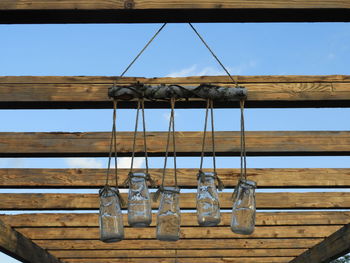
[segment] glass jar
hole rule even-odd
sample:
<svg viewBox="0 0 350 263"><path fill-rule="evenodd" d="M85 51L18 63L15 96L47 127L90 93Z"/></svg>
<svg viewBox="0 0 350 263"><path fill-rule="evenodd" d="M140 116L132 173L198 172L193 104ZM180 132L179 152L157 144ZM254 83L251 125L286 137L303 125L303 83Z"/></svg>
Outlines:
<svg viewBox="0 0 350 263"><path fill-rule="evenodd" d="M129 182L128 205L128 222L130 226L135 227L146 227L150 225L152 220L152 212L150 195L147 184L146 180L148 176L143 172L132 172L129 176Z"/></svg>
<svg viewBox="0 0 350 263"><path fill-rule="evenodd" d="M215 226L220 223L221 218L220 215L220 211L219 200L216 186L215 183L216 172L199 172L197 176L198 180L197 195L197 203L196 201L197 209L197 219L200 226Z"/></svg>
<svg viewBox="0 0 350 263"><path fill-rule="evenodd" d="M179 240L180 232L180 224L181 220L179 204L179 197L180 189L176 187L164 187L161 193L161 198L158 212L157 217L157 221L156 236L158 240L165 241L175 241Z"/></svg>
<svg viewBox="0 0 350 263"><path fill-rule="evenodd" d="M123 217L120 202L117 191L114 187L105 186L104 188L100 189L99 193L100 199L99 223L100 231L100 240L107 243L120 241L124 238Z"/></svg>
<svg viewBox="0 0 350 263"><path fill-rule="evenodd" d="M248 235L253 234L255 226L256 206L255 194L256 184L254 181L246 180L240 180L234 194L234 200L232 213L231 226L231 230L235 233L239 234Z"/></svg>

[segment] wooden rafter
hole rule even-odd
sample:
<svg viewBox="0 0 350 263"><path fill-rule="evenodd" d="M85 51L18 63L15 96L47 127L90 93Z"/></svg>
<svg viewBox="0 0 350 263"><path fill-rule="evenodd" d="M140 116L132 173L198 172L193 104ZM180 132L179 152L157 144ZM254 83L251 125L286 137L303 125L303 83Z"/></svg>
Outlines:
<svg viewBox="0 0 350 263"><path fill-rule="evenodd" d="M107 95L107 90L115 81L117 77L16 77L10 76L8 77L0 77L0 107L5 109L14 108L47 108L51 109L58 108L111 108L112 104ZM328 76L241 76L235 77L239 83L248 89L248 99L245 107L331 107L350 106L350 76L338 75ZM203 83L209 83L217 85L233 85L228 77L222 76L208 76L206 77L166 78L142 78L126 77L118 80L118 83L127 84L133 84L138 81L149 84L166 84L197 85ZM176 107L192 108L204 107L206 103L201 100L193 99L188 102L177 102ZM158 108L170 106L168 102L146 102L146 107ZM238 107L238 103L216 102L214 106L227 108ZM119 108L134 108L136 104L132 102L119 102Z"/></svg>
<svg viewBox="0 0 350 263"><path fill-rule="evenodd" d="M0 157L65 157L69 156L76 157L97 157L108 156L109 150L110 132L101 132L71 133L58 132L48 133L6 133L0 133ZM346 155L350 154L350 131L296 131L254 132L246 132L246 144L247 154L251 156L303 156L312 155L316 156L323 155ZM201 150L202 132L176 132L177 148L177 156L200 156ZM240 132L221 132L216 132L215 138L216 142L216 152L218 156L236 156L240 154ZM162 156L164 155L167 132L148 132L146 136L148 141L148 152L150 156ZM131 156L133 136L132 132L117 132L117 148L119 156ZM142 136L140 133L137 137L135 150L136 156L141 156L143 151ZM204 150L208 155L212 152L211 146L207 144Z"/></svg>
<svg viewBox="0 0 350 263"><path fill-rule="evenodd" d="M335 259L349 252L350 250L350 224L348 224L343 227L332 234L323 241L306 251L290 262L292 263L327 263L331 260Z"/></svg>
<svg viewBox="0 0 350 263"><path fill-rule="evenodd" d="M97 1L89 0L54 1L46 0L2 0L0 4L0 23L121 23L183 22L277 22L340 21L349 21L349 14L350 4L348 0L343 1L339 0L324 0L314 1L298 0L290 1L284 0L280 1L270 0L258 1L230 0L220 1L214 0L210 1L194 0L189 2L181 0L173 1L157 0L159 1L137 0L125 0L121 1L113 0L101 0Z"/></svg>
<svg viewBox="0 0 350 263"><path fill-rule="evenodd" d="M32 194L28 193L22 194L17 194L9 193L7 194L0 194L0 209L3 210L95 210L99 208L99 204L98 195L94 194ZM316 192L298 193L279 192L277 193L257 193L257 208L260 209L350 209L350 192ZM180 198L180 207L183 209L196 209L196 193L181 193ZM219 193L221 209L232 209L232 202L231 193ZM152 206L154 209L158 208L159 203L153 203ZM127 194L122 194L123 198L127 199Z"/></svg>
<svg viewBox="0 0 350 263"><path fill-rule="evenodd" d="M102 187L105 183L106 169L0 169L0 188L95 188ZM289 188L308 188L306 187L319 188L350 187L350 169L344 168L320 168L322 169L313 168L309 169L303 168L266 169L248 169L248 178L256 181L259 188L276 188L280 187ZM181 168L177 170L178 177L178 183L181 188L193 188L197 186L196 175L199 169ZM235 187L240 173L239 169L229 169L221 168L216 171L227 188ZM161 181L162 169L150 169L150 174L158 186ZM118 169L118 175L121 182L127 179L129 169ZM167 175L167 182L172 183L173 177ZM174 170L168 169L167 174L172 175ZM135 171L141 171L136 168Z"/></svg>
<svg viewBox="0 0 350 263"><path fill-rule="evenodd" d="M31 262L40 263L60 263L60 261L48 252L34 243L30 240L15 230L13 230L10 226L6 224L0 219L0 251L5 253L24 262L33 263Z"/></svg>

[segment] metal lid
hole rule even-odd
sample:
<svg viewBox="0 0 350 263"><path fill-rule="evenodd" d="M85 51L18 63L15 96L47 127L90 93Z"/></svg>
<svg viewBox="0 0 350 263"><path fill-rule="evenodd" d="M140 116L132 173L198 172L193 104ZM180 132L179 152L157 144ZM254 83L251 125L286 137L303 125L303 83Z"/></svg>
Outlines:
<svg viewBox="0 0 350 263"><path fill-rule="evenodd" d="M244 185L251 187L256 188L257 185L255 181L247 180L243 180L245 179L241 180L241 183Z"/></svg>
<svg viewBox="0 0 350 263"><path fill-rule="evenodd" d="M138 177L147 178L148 176L148 174L144 172L133 172L129 173L129 175L131 178L134 177Z"/></svg>
<svg viewBox="0 0 350 263"><path fill-rule="evenodd" d="M197 178L201 177L202 176L215 178L217 174L216 172L205 172L201 171L197 174Z"/></svg>
<svg viewBox="0 0 350 263"><path fill-rule="evenodd" d="M178 187L163 187L162 192L165 192L178 193L176 194L180 193L180 188Z"/></svg>

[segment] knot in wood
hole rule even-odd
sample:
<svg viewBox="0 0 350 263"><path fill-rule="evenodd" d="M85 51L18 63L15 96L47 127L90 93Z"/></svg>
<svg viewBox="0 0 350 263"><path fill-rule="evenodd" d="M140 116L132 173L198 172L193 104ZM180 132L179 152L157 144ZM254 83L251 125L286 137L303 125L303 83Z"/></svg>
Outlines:
<svg viewBox="0 0 350 263"><path fill-rule="evenodd" d="M133 0L126 0L124 3L124 8L127 9L133 9L135 6L135 4Z"/></svg>

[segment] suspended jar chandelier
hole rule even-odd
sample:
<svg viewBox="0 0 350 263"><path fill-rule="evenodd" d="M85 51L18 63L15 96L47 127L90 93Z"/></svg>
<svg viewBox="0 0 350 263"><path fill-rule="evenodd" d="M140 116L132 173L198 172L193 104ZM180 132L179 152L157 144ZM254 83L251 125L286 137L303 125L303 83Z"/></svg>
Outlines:
<svg viewBox="0 0 350 263"><path fill-rule="evenodd" d="M161 185L158 189L154 196L154 201L158 201L157 200L160 194L160 203L157 215L156 238L162 241L175 241L179 240L180 236L180 231L181 217L179 203L179 196L180 190L178 186L177 177L176 154L175 126L175 116L174 112L175 102L175 97L172 97L170 101L171 105L171 112L169 120L169 126L168 130L167 139L166 149L164 161L164 167L162 177L162 181ZM170 187L165 187L165 177L166 173L167 161L169 151L170 139L172 133L173 158L174 160L174 186Z"/></svg>
<svg viewBox="0 0 350 263"><path fill-rule="evenodd" d="M131 161L131 165L129 173L127 178L123 185L127 187L129 185L128 200L128 224L133 227L146 227L150 225L152 220L152 213L151 200L149 190L147 184L149 180L154 187L154 184L151 178L149 173L148 160L147 148L146 129L145 118L144 101L143 97L138 99L134 132L133 141L132 156ZM144 149L146 168L146 172L134 172L133 167L135 156L136 144L136 140L138 125L140 106L142 110L143 138Z"/></svg>
<svg viewBox="0 0 350 263"><path fill-rule="evenodd" d="M256 207L255 195L256 183L247 179L244 118L244 105L248 90L238 84L190 22L190 26L225 71L236 87L203 83L198 86L162 85L148 85L137 82L131 85L114 85L108 89L108 96L113 98L113 120L112 133L105 186L99 191L100 201L100 212L99 216L100 238L103 242L114 242L122 240L124 236L123 217L121 207L125 205L119 193L118 180L116 130L116 118L117 100L137 100L137 107L132 149L131 168L123 186L129 187L128 198L128 222L131 227L146 227L150 225L152 220L152 207L147 181L154 187L155 185L149 174L145 113L145 99L152 100L170 100L171 111L170 115L161 185L153 196L155 203L160 198L160 202L157 214L156 239L163 241L177 241L180 237L181 214L179 204L179 197L180 191L177 180L175 122L175 103L177 99L189 99L193 98L206 100L206 106L200 166L197 176L197 193L196 197L197 217L199 226L215 226L219 224L221 219L218 191L223 190L223 184L217 173L216 164L214 119L214 101L235 101L240 100L241 125L240 136L240 177L233 194L233 203L231 223L231 229L234 233L249 235L253 233L255 225ZM135 156L139 114L142 109L143 142L146 167L145 171L134 171L133 167ZM210 110L213 171L203 171L203 167L209 110ZM165 186L165 180L170 143L172 147L174 164L174 184L170 186ZM163 25L119 77L122 77L147 47L165 26ZM115 186L110 186L109 178L112 155L115 160Z"/></svg>
<svg viewBox="0 0 350 263"><path fill-rule="evenodd" d="M113 101L113 119L112 134L111 138L107 172L105 185L99 192L100 202L99 219L100 237L101 241L108 243L113 242L121 241L124 237L123 215L122 214L121 208L123 201L120 195L118 187L118 180L117 157L116 134L116 113L117 103L115 99ZM112 155L113 150L114 151L115 169L115 187L111 187L109 184L109 177Z"/></svg>
<svg viewBox="0 0 350 263"><path fill-rule="evenodd" d="M219 200L215 180L219 181L218 182L218 189L221 191L223 188L223 184L217 174L216 169L215 144L214 124L213 101L212 99L207 99L203 137L200 164L200 168L197 176L198 180L196 207L197 207L197 218L199 226L215 226L219 224L221 220ZM204 156L206 136L207 131L208 113L210 107L211 123L212 146L213 168L213 172L204 172L202 169Z"/></svg>

